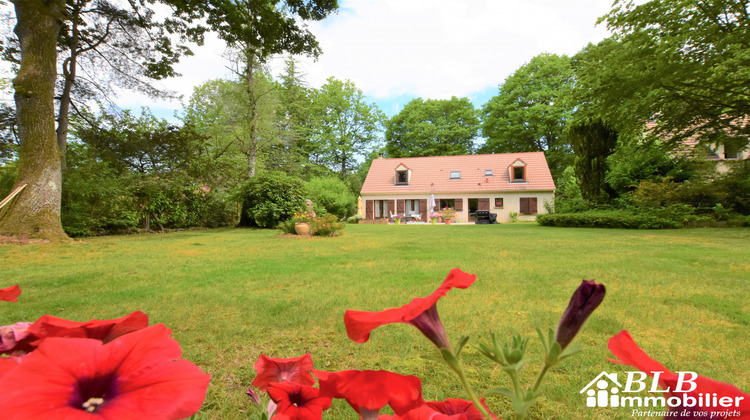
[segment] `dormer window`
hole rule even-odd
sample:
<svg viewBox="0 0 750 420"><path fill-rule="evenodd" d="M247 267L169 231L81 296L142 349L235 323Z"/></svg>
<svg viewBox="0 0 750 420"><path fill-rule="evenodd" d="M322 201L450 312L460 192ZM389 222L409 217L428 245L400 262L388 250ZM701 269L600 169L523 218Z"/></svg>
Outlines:
<svg viewBox="0 0 750 420"><path fill-rule="evenodd" d="M395 180L394 185L409 185L410 181L411 174L411 170L403 164L399 164L395 169L394 180Z"/></svg>
<svg viewBox="0 0 750 420"><path fill-rule="evenodd" d="M526 163L521 160L522 159L518 159L512 163L509 168L509 176L511 182L527 182Z"/></svg>
<svg viewBox="0 0 750 420"><path fill-rule="evenodd" d="M461 172L459 171L451 171L450 174L450 179L460 179L461 177Z"/></svg>

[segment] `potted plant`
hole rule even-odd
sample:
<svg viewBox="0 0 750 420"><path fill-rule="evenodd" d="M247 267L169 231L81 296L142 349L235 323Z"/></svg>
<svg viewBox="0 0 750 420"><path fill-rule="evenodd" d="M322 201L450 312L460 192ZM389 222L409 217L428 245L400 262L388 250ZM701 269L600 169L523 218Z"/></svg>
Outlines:
<svg viewBox="0 0 750 420"><path fill-rule="evenodd" d="M402 215L395 215L393 218L395 222L395 224L400 225L405 216Z"/></svg>
<svg viewBox="0 0 750 420"><path fill-rule="evenodd" d="M296 235L306 235L310 234L310 223L316 216L315 211L309 210L311 211L299 212L295 213L293 218L295 229Z"/></svg>
<svg viewBox="0 0 750 420"><path fill-rule="evenodd" d="M438 214L432 214L430 217L430 221L432 225L435 225L440 217L440 215Z"/></svg>
<svg viewBox="0 0 750 420"><path fill-rule="evenodd" d="M455 211L452 207L446 206L441 211L441 215L445 224L450 224L452 223L454 218L455 218Z"/></svg>

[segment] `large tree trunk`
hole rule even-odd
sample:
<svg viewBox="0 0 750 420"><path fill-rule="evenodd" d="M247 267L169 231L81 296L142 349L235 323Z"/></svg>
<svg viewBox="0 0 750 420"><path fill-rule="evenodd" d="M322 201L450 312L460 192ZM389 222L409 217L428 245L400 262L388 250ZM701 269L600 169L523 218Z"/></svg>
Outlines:
<svg viewBox="0 0 750 420"><path fill-rule="evenodd" d="M69 239L62 228L60 217L61 197L61 157L55 131L55 117L53 97L56 75L56 41L65 13L65 0L14 0L17 23L15 31L20 43L21 61L19 72L13 82L14 86L20 142L19 165L16 186L28 184L24 191L10 205L0 210L0 234L46 239L57 241Z"/></svg>

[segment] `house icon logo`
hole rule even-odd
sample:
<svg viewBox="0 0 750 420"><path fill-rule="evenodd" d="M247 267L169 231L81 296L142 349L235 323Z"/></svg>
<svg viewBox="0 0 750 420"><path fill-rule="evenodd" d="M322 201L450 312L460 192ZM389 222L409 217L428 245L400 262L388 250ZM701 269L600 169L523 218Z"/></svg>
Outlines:
<svg viewBox="0 0 750 420"><path fill-rule="evenodd" d="M579 393L586 393L586 407L620 407L620 398L619 393L622 386L618 381L616 373L608 373L603 371L584 387Z"/></svg>

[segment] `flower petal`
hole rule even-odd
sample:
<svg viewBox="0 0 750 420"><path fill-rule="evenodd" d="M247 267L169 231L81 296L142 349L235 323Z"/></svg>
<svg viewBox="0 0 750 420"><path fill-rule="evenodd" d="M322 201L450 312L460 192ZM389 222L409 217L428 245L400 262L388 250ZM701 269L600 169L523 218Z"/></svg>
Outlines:
<svg viewBox="0 0 750 420"><path fill-rule="evenodd" d="M252 385L258 387L262 392L266 390L268 384L285 381L285 380L303 385L312 385L316 382L310 373L314 366L310 352L302 356L290 358L274 358L261 354L254 367L257 374L256 378L252 381Z"/></svg>
<svg viewBox="0 0 750 420"><path fill-rule="evenodd" d="M17 298L21 295L21 290L18 285L14 285L9 287L0 289L0 301L17 302Z"/></svg>
<svg viewBox="0 0 750 420"><path fill-rule="evenodd" d="M370 332L380 326L392 323L409 323L435 305L440 298L446 295L451 288L468 288L476 279L476 275L468 274L455 267L448 275L436 291L426 297L413 299L410 303L399 308L388 309L378 312L372 312L349 310L345 312L344 320L348 337L358 343L363 343L369 340Z"/></svg>
<svg viewBox="0 0 750 420"><path fill-rule="evenodd" d="M646 354L634 341L627 330L624 330L610 338L608 345L608 349L620 360L608 359L610 362L625 364L636 368L652 376L652 372L670 372L669 370Z"/></svg>
<svg viewBox="0 0 750 420"><path fill-rule="evenodd" d="M388 405L398 414L402 414L422 404L421 382L419 378L415 376L402 375L386 371L354 370L331 372L314 370L315 376L319 379L321 396L344 399L359 413L361 408L372 410L379 410Z"/></svg>

